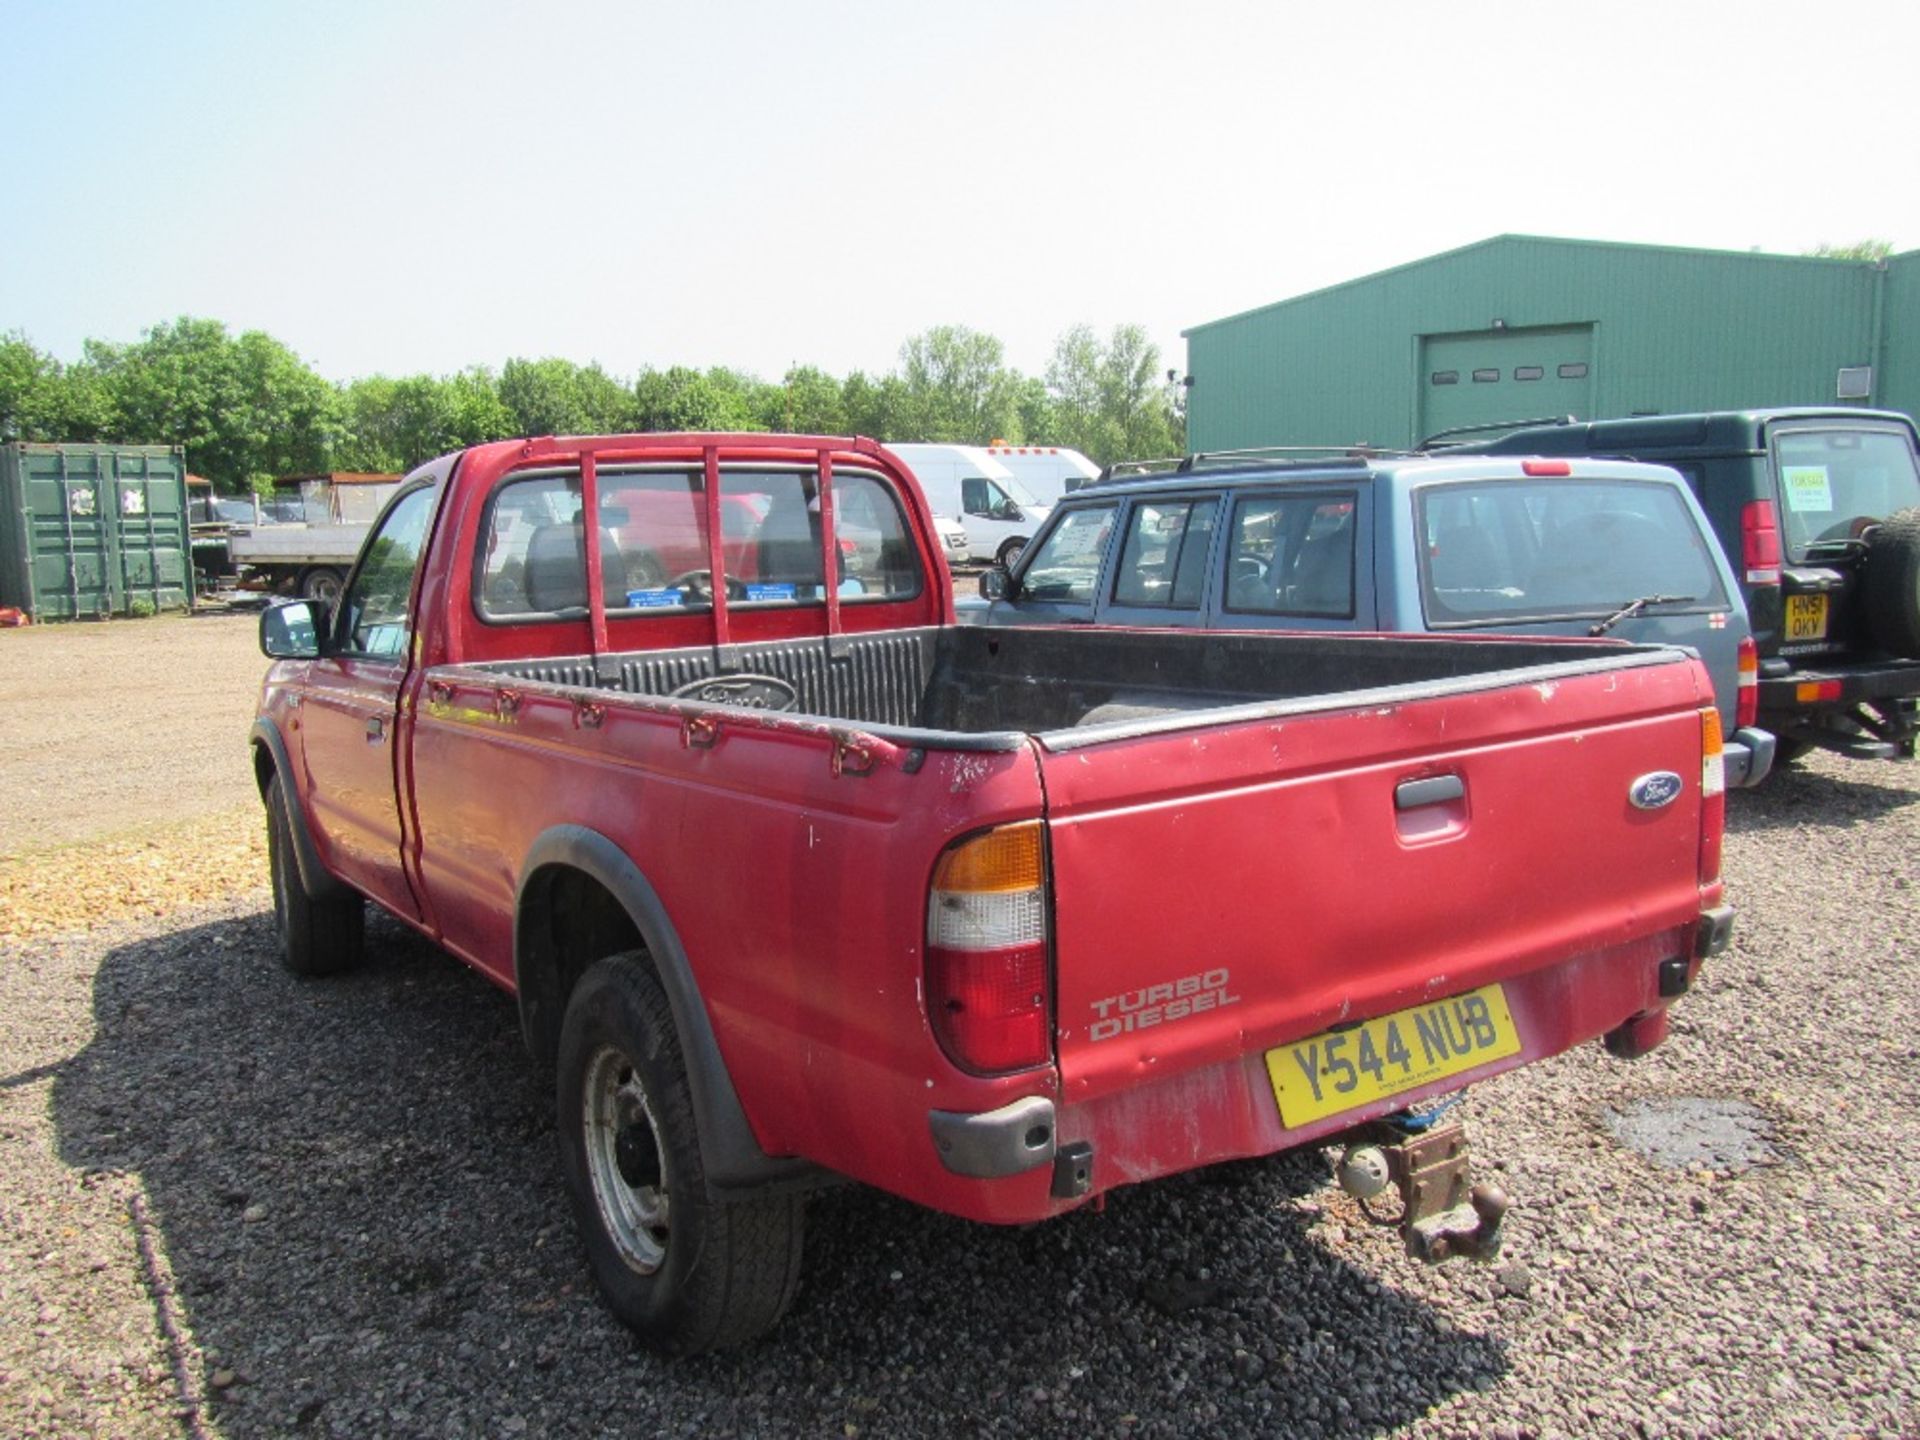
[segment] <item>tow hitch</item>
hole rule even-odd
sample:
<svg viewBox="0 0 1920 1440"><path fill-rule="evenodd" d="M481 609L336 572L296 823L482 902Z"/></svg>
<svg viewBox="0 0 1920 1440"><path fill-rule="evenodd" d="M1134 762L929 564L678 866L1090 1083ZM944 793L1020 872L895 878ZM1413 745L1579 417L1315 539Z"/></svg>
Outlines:
<svg viewBox="0 0 1920 1440"><path fill-rule="evenodd" d="M1464 1127L1456 1123L1410 1134L1385 1126L1373 1127L1346 1149L1335 1171L1339 1182L1373 1224L1398 1226L1409 1255L1431 1265L1458 1256L1485 1261L1495 1258L1502 1243L1502 1222L1510 1201L1495 1185L1470 1185L1468 1147ZM1391 1185L1397 1190L1402 1204L1399 1215L1377 1215L1368 1203Z"/></svg>

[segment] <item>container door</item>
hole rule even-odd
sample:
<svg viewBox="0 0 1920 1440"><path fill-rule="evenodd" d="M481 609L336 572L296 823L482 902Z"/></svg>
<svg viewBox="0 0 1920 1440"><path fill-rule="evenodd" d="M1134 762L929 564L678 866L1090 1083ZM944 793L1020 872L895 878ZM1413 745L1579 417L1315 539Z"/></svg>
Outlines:
<svg viewBox="0 0 1920 1440"><path fill-rule="evenodd" d="M107 532L111 565L107 579L116 612L143 613L185 608L189 601L189 555L185 515L184 467L177 457L140 454L116 454L102 467L101 490L112 503Z"/></svg>
<svg viewBox="0 0 1920 1440"><path fill-rule="evenodd" d="M115 503L109 487L103 487L98 452L28 451L21 456L29 579L29 603L38 621L113 614L116 598L110 583L109 520L102 512Z"/></svg>

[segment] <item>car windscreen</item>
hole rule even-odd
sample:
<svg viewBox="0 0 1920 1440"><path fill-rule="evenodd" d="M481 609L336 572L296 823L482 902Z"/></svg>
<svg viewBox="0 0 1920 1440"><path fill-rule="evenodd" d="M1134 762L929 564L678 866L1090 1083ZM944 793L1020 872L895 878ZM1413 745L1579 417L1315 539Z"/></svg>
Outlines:
<svg viewBox="0 0 1920 1440"><path fill-rule="evenodd" d="M1579 617L1603 618L1638 598L1667 597L1666 609L1718 609L1728 604L1707 540L1677 486L1647 481L1551 478L1431 486L1416 495L1424 607L1430 627L1483 626Z"/></svg>
<svg viewBox="0 0 1920 1440"><path fill-rule="evenodd" d="M1025 599L1089 604L1094 598L1100 567L1110 538L1116 507L1112 502L1065 509L1038 543L1030 548L1021 574L1020 597Z"/></svg>
<svg viewBox="0 0 1920 1440"><path fill-rule="evenodd" d="M1920 474L1905 435L1893 430L1823 429L1782 431L1775 438L1774 453L1781 505L1784 543L1793 559L1806 559L1810 547L1817 550L1826 542L1846 542L1858 538L1865 526L1920 503Z"/></svg>

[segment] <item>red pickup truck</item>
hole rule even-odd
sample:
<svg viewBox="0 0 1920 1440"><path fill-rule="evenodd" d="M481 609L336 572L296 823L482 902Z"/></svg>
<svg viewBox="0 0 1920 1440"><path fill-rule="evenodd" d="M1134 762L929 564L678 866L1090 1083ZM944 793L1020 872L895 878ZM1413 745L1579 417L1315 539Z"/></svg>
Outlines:
<svg viewBox="0 0 1920 1440"><path fill-rule="evenodd" d="M1426 1127L1433 1098L1596 1037L1629 1058L1660 1043L1668 1005L1727 938L1719 719L1702 665L1687 652L1611 642L955 625L948 570L910 470L872 441L789 436L651 435L493 443L433 462L411 475L377 523L336 607L296 600L262 616L270 667L253 736L285 963L297 973L327 973L357 958L369 898L514 994L530 1050L557 1075L558 1135L595 1277L616 1313L653 1345L682 1352L742 1341L775 1323L795 1290L805 1188L842 1176L981 1222L1036 1222L1136 1181L1341 1136L1341 1180L1360 1196L1393 1189L1408 1248L1428 1259L1492 1252L1505 1198L1470 1184L1458 1127ZM692 532L705 563L659 574ZM672 526L672 545L646 545L649 516Z"/></svg>

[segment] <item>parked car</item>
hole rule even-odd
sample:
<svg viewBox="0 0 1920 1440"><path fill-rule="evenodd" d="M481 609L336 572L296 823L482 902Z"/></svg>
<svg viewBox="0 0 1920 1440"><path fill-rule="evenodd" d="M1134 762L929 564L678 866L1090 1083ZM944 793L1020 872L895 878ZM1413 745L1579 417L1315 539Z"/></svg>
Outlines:
<svg viewBox="0 0 1920 1440"><path fill-rule="evenodd" d="M1658 462L1678 470L1695 491L1735 569L1758 643L1758 722L1776 732L1789 759L1815 746L1856 758L1913 757L1920 732L1920 434L1905 414L1842 408L1784 408L1641 417L1527 427L1451 449L1503 455L1610 456Z"/></svg>
<svg viewBox="0 0 1920 1440"><path fill-rule="evenodd" d="M986 624L1082 623L1181 628L1599 635L1688 646L1702 654L1712 678L1726 735L1728 784L1756 785L1770 769L1774 738L1755 724L1756 655L1740 591L1691 492L1672 470L1645 465L1555 460L1386 458L1279 459L1232 455L1153 463L1076 491L1063 501L1015 570L990 569L980 581L987 608L968 617Z"/></svg>
<svg viewBox="0 0 1920 1440"><path fill-rule="evenodd" d="M1671 1006L1731 931L1719 868L1724 819L1721 724L1700 659L1678 648L1559 638L1403 637L958 626L926 504L904 465L872 442L800 436L631 435L485 444L418 469L376 523L337 604L297 599L262 615L268 670L252 735L283 963L306 976L341 970L360 955L369 898L515 995L528 1046L554 1077L558 1145L589 1262L610 1307L651 1345L681 1352L748 1340L781 1316L800 1276L803 1187L845 1177L974 1221L1019 1225L1062 1214L1124 1184L1347 1136L1343 1178L1359 1195L1394 1186L1407 1248L1428 1261L1496 1251L1506 1199L1471 1181L1462 1127L1416 1123L1408 1109L1595 1038L1626 1059L1662 1043ZM766 497L756 528L715 577L708 534L706 580L632 593L621 560L649 513L611 499L639 483L683 498L695 529L730 495ZM534 524L517 553L496 544L502 512ZM1262 544L1272 574L1299 538L1274 524ZM1175 570L1190 523L1152 527ZM848 590L846 540L874 561Z"/></svg>

